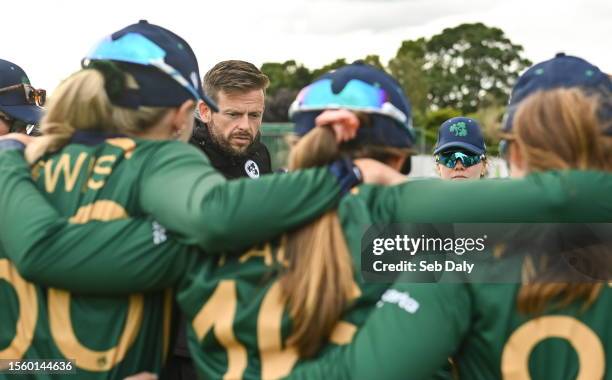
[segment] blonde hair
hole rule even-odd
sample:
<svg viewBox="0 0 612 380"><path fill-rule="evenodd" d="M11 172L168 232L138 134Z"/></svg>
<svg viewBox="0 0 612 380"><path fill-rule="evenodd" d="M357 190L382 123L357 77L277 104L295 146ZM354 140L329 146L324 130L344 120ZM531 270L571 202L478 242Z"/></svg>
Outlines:
<svg viewBox="0 0 612 380"><path fill-rule="evenodd" d="M333 329L350 303L353 293L353 262L343 234L343 230L336 211L330 211L308 225L288 234L285 256L289 265L280 280L284 298L289 305L289 312L292 317L293 329L287 344L296 346L301 356L306 357L314 355L329 337ZM290 170L324 165L337 159L344 153L353 157L367 157L382 160L403 153L408 154L410 150L377 146L356 147L345 152L340 150L332 131L327 128L317 127L299 140L290 153L289 164Z"/></svg>
<svg viewBox="0 0 612 380"><path fill-rule="evenodd" d="M542 171L554 169L612 170L612 137L604 135L603 131L610 126L603 123L598 116L598 111L600 100L597 96L587 96L582 90L575 88L567 89L563 88L549 91L540 91L530 96L522 102L515 116L513 124L513 137L526 161L528 171Z"/></svg>
<svg viewBox="0 0 612 380"><path fill-rule="evenodd" d="M603 133L609 126L610 121L602 121L598 116L598 109L602 100L595 96L587 96L581 89L572 88L537 92L523 101L518 109L513 122L513 138L526 162L529 171L541 171L555 169L574 169L612 171L612 138ZM583 309L589 307L597 297L602 288L602 284L586 283L524 283L520 289L517 298L518 310L526 314L542 312L553 300L559 301L555 306L563 307L579 299L584 299Z"/></svg>
<svg viewBox="0 0 612 380"><path fill-rule="evenodd" d="M70 139L77 130L96 130L129 135L145 131L152 126L158 123L170 109L158 107L140 107L136 109L125 108L113 105L106 94L104 77L99 71L92 69L83 69L73 74L59 85L49 102L48 108L40 127L42 135L26 147L25 155L28 162L33 163L46 153L57 151L69 143ZM131 88L137 88L136 82L130 75L126 74L127 85Z"/></svg>

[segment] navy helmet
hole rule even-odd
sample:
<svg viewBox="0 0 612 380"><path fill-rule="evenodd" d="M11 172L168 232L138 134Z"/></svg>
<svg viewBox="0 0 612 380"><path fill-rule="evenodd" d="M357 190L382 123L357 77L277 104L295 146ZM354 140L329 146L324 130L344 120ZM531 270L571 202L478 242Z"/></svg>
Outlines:
<svg viewBox="0 0 612 380"><path fill-rule="evenodd" d="M413 146L415 139L411 116L411 106L400 85L393 77L383 71L362 62L356 62L324 74L302 89L290 107L289 115L295 124L296 133L301 136L310 131L315 125L314 120L322 112L329 109L345 109L368 113L372 122L370 127L359 128L355 142L366 142L370 144L404 148Z"/></svg>
<svg viewBox="0 0 612 380"><path fill-rule="evenodd" d="M602 107L600 111L604 120L612 119L612 106L610 102L612 91L612 82L607 74L603 73L599 68L581 58L560 53L552 59L538 63L529 68L518 80L512 91L509 104L502 124L503 132L511 132L513 118L520 102L535 92L541 90L550 90L558 88L570 88L577 87L582 89L588 94L597 94L603 97Z"/></svg>
<svg viewBox="0 0 612 380"><path fill-rule="evenodd" d="M197 59L192 49L186 41L172 32L162 27L148 23L145 19L139 22L128 26L108 36L98 43L84 59L84 66L97 61L110 61L118 63L122 71L126 71L134 77L139 86L139 90L126 90L124 95L112 100L116 104L134 108L140 105L153 106L176 106L189 99L204 100L213 111L218 111L217 104L204 94Z"/></svg>

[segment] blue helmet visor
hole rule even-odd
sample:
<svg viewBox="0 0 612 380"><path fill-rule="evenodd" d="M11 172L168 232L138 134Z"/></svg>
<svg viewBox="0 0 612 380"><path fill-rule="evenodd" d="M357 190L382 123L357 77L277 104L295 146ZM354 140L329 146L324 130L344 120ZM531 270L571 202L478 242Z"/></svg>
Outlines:
<svg viewBox="0 0 612 380"><path fill-rule="evenodd" d="M374 113L388 116L402 125L408 125L408 116L389 101L390 98L384 89L357 79L353 79L347 82L343 89L339 93L334 93L331 79L322 79L309 85L302 89L291 106L289 112L290 117L299 112L316 111L328 109L336 109L340 108L369 113Z"/></svg>
<svg viewBox="0 0 612 380"><path fill-rule="evenodd" d="M218 111L217 104L206 96L202 96L195 86L176 69L165 62L166 51L149 39L142 35L137 33L128 33L114 40L109 36L105 38L95 46L85 59L90 60L108 60L154 67L165 73L191 94L195 100L204 100L214 111Z"/></svg>

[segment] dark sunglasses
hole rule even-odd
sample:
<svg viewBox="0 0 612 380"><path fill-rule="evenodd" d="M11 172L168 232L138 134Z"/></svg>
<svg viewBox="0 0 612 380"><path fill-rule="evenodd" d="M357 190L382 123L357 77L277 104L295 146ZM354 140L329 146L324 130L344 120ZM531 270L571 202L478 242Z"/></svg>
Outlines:
<svg viewBox="0 0 612 380"><path fill-rule="evenodd" d="M457 161L461 161L463 166L467 168L477 164L481 162L485 157L484 155L480 155L469 152L456 151L454 152L444 152L436 155L436 162L440 163L448 168L453 169L456 165Z"/></svg>
<svg viewBox="0 0 612 380"><path fill-rule="evenodd" d="M25 101L29 104L40 106L44 106L46 99L46 91L43 89L36 89L32 86L28 84L19 84L1 88L0 89L0 93L9 92L18 90L22 90Z"/></svg>

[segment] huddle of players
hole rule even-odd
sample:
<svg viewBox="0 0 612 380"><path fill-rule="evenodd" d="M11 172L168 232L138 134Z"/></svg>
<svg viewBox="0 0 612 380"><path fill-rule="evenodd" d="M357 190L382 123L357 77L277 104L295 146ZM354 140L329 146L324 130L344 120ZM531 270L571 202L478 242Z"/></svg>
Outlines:
<svg viewBox="0 0 612 380"><path fill-rule="evenodd" d="M576 57L560 56L534 66L520 78L513 92L504 131L514 180L451 182L430 180L404 183L412 141L409 103L392 77L367 65L353 64L326 74L302 90L290 109L300 138L290 157L290 174L226 182L197 149L169 139L190 137L196 99L216 111L216 103L201 92L197 63L190 49L175 49L177 41L187 48L187 43L166 29L142 22L123 29L94 49L87 67L70 77L58 89L40 129L45 137L23 145L15 135L0 141L1 275L13 287L1 289L7 304L2 321L17 328L2 329L0 358L75 358L81 378L118 378L144 371L160 373L170 345L170 315L173 296L187 318L189 347L201 378L429 378L451 358L459 374L469 378L524 378L530 376L601 378L610 359L611 329L606 321L612 298L605 283L547 284L518 284L377 284L360 282L359 270L362 225L420 222L609 222L612 218L610 116L610 79L594 66ZM181 81L154 64L155 60L134 62L123 49L144 49L151 44L160 47ZM469 149L451 151L442 164L469 166L479 163ZM571 345L549 344L531 352L536 345L550 337L566 339ZM578 355L555 368L550 358L569 357ZM356 186L362 181L400 186ZM401 300L412 300L417 308L403 309ZM377 158L377 164L362 158Z"/></svg>

